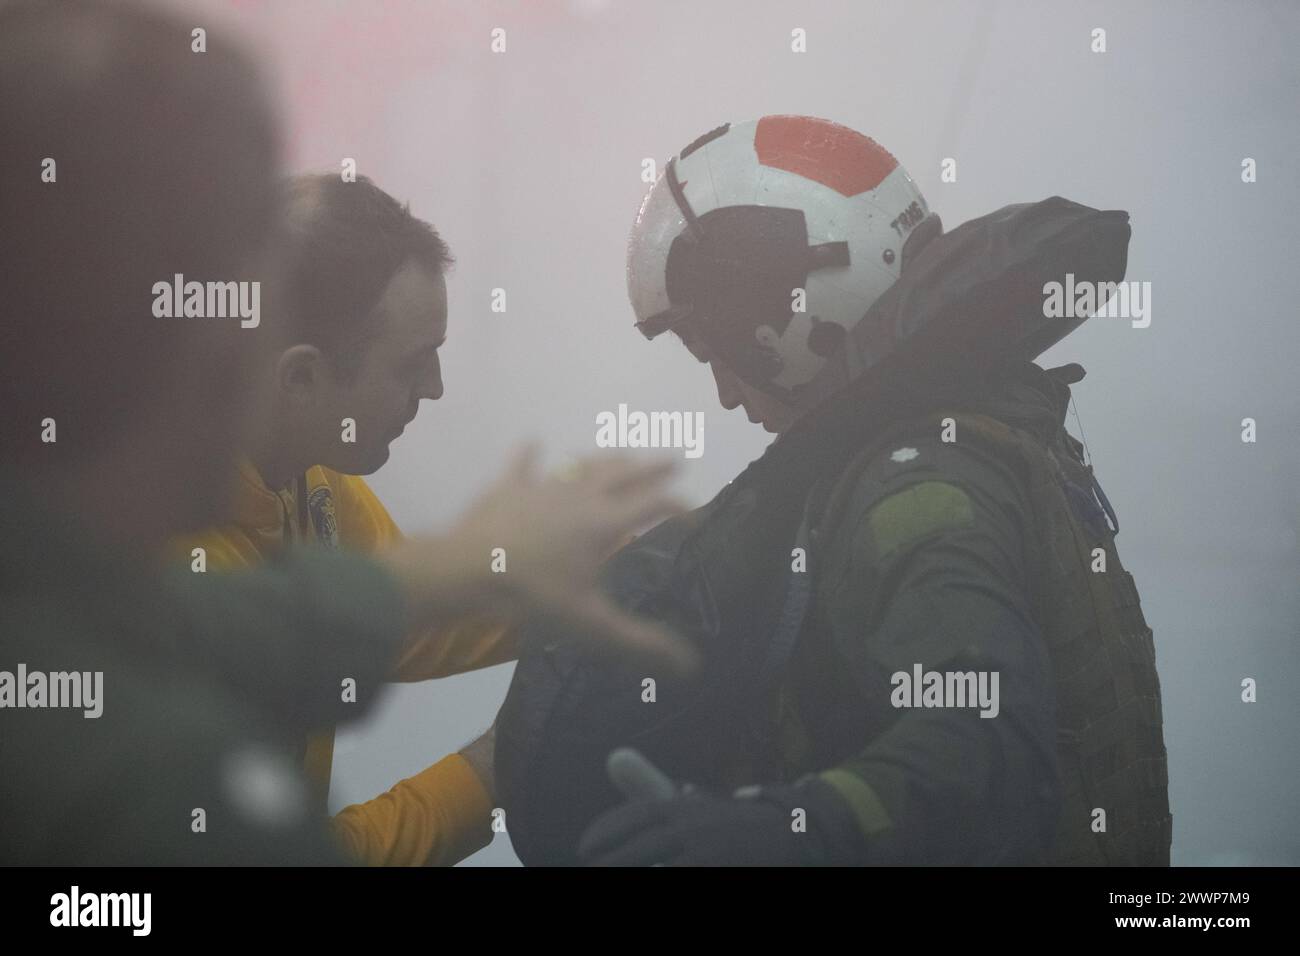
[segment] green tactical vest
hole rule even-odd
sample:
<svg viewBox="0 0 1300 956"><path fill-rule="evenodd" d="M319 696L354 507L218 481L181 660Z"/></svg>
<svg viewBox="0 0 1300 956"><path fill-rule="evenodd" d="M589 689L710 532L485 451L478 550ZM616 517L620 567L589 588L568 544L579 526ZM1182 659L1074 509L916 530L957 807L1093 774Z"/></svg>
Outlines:
<svg viewBox="0 0 1300 956"><path fill-rule="evenodd" d="M1172 824L1168 801L1166 752L1163 739L1161 699L1151 630L1144 619L1135 582L1120 562L1110 526L1088 528L1069 504L1068 485L1093 493L1092 468L1082 463L1076 441L1059 427L1051 444L994 418L969 411L938 411L891 429L858 454L836 483L825 516L834 519L864 467L906 435L939 434L941 418L952 417L964 443L973 441L1013 469L1029 497L1031 534L1026 548L1032 577L1030 599L1036 623L1048 644L1057 706L1057 748L1063 800L1053 845L1042 864L1168 866ZM799 720L787 705L787 690L777 700L784 722ZM797 742L800 730L786 725L778 733ZM1101 826L1099 810L1104 811L1105 832L1093 831Z"/></svg>

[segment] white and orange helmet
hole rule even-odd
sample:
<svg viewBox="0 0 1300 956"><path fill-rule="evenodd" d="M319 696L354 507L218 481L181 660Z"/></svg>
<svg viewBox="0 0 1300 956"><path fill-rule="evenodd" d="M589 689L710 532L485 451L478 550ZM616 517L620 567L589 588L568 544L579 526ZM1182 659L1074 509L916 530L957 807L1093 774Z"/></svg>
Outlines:
<svg viewBox="0 0 1300 956"><path fill-rule="evenodd" d="M865 135L825 119L777 114L745 123L724 125L704 134L671 159L641 204L629 241L627 272L629 294L640 330L650 339L671 328L689 343L697 342L749 384L790 401L842 350L848 333L901 273L904 243L921 222L942 229L912 178L888 151Z"/></svg>

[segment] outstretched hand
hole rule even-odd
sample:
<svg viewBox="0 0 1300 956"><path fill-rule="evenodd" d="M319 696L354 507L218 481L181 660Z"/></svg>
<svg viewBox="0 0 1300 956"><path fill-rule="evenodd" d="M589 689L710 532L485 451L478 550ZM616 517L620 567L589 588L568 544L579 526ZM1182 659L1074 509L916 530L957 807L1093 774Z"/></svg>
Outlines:
<svg viewBox="0 0 1300 956"><path fill-rule="evenodd" d="M481 496L445 538L413 541L385 556L412 596L446 613L493 608L545 619L549 627L526 631L578 641L591 652L634 670L660 666L678 675L693 673L698 663L694 650L681 638L659 624L630 615L615 605L596 586L599 566L629 534L683 509L663 489L674 468L669 462L642 464L623 457L585 459L561 476L537 477L534 448L527 448L518 453L503 475Z"/></svg>

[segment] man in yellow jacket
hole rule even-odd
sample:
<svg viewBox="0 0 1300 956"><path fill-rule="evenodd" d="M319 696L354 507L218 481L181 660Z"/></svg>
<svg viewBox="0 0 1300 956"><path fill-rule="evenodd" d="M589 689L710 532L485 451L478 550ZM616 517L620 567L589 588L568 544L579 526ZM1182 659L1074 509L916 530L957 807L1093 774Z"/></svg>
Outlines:
<svg viewBox="0 0 1300 956"><path fill-rule="evenodd" d="M491 734L446 757L374 799L345 808L333 818L334 831L352 857L371 865L452 865L491 841ZM199 547L209 570L252 568L299 541L333 542L350 550L372 554L400 541L400 531L364 480L315 465L304 473L302 486L271 492L250 462L240 462L233 522L177 542L193 563ZM417 681L460 673L515 659L518 651L502 622L481 617L467 619L409 640L392 677L399 681ZM304 767L320 806L328 799L335 729L329 727L307 740ZM299 523L298 500L307 500L306 522Z"/></svg>
<svg viewBox="0 0 1300 956"><path fill-rule="evenodd" d="M293 333L267 362L273 396L263 432L240 463L230 523L175 542L179 557L212 570L251 568L299 545L375 553L401 541L400 530L361 476L375 472L388 458L388 446L414 416L421 399L437 400L442 393L438 350L446 336L447 308L444 269L452 260L439 234L363 176L354 183L325 175L298 177L289 186L286 284L279 298ZM484 737L370 801L344 808L334 819L334 830L354 859L373 865L453 865L492 840L491 730ZM468 671L515 659L517 653L512 636L502 622L478 616L409 639L392 678L414 682ZM333 727L308 740L304 762L321 806L327 800L333 749Z"/></svg>

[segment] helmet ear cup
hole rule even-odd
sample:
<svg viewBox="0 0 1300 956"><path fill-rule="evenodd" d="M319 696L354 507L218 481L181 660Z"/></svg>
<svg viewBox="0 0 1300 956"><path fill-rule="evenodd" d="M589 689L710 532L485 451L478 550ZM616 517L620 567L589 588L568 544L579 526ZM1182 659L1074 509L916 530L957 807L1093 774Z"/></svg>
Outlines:
<svg viewBox="0 0 1300 956"><path fill-rule="evenodd" d="M807 344L810 351L822 358L830 358L839 352L843 347L847 334L847 330L836 322L824 321L815 316L811 316L813 326L808 336Z"/></svg>

